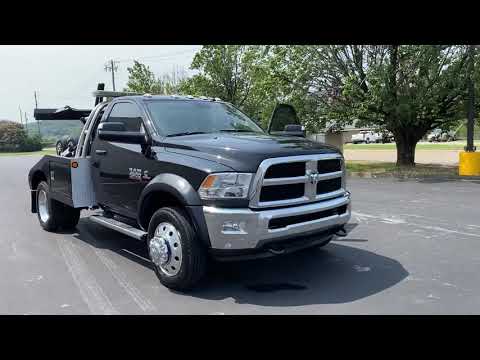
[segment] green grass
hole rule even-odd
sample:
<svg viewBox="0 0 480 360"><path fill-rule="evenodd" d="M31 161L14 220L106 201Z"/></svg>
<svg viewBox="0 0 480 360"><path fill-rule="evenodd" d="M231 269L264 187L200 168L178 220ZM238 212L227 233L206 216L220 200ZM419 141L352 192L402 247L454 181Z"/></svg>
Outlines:
<svg viewBox="0 0 480 360"><path fill-rule="evenodd" d="M458 167L456 166L435 165L429 164L418 164L414 167L397 167L395 163L385 162L359 161L347 161L346 166L347 172L351 175L358 175L360 176L365 175L388 176L404 176L408 177L425 176L454 176L458 175Z"/></svg>
<svg viewBox="0 0 480 360"><path fill-rule="evenodd" d="M434 143L422 142L417 144L416 150L463 150L466 144L466 141L454 141L456 142ZM344 147L345 150L396 150L396 143L388 143L386 144L345 144Z"/></svg>
<svg viewBox="0 0 480 360"><path fill-rule="evenodd" d="M0 156L22 156L35 155L39 156L46 155L54 155L56 154L55 149L44 149L44 150L32 152L4 152L0 153Z"/></svg>
<svg viewBox="0 0 480 360"><path fill-rule="evenodd" d="M346 168L348 172L380 172L391 171L395 169L395 163L383 162L356 161L346 161Z"/></svg>

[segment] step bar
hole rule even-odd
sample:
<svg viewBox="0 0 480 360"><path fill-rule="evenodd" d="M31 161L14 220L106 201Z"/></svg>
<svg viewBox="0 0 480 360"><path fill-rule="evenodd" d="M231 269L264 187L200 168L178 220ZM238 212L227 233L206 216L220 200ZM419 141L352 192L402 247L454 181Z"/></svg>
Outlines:
<svg viewBox="0 0 480 360"><path fill-rule="evenodd" d="M141 230L127 224L119 221L112 218L108 218L101 215L92 215L88 218L94 222L101 225L141 241L145 241L147 237L147 232Z"/></svg>

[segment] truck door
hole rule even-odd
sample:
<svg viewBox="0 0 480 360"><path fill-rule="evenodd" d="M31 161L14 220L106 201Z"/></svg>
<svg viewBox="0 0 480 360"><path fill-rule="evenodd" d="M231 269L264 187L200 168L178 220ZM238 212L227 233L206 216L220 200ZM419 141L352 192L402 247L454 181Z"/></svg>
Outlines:
<svg viewBox="0 0 480 360"><path fill-rule="evenodd" d="M135 218L138 195L148 182L149 177L148 170L151 165L151 160L146 157L141 144L128 144L101 140L97 135L93 141L91 154L94 171L94 178L97 202L115 212L128 217ZM113 104L108 114L104 116L101 122L109 122L124 123L124 131L141 132L146 132L141 111L137 104L126 100L122 100Z"/></svg>
<svg viewBox="0 0 480 360"><path fill-rule="evenodd" d="M301 123L293 106L286 104L277 104L275 108L272 113L268 126L268 133L275 135L305 136L305 130Z"/></svg>

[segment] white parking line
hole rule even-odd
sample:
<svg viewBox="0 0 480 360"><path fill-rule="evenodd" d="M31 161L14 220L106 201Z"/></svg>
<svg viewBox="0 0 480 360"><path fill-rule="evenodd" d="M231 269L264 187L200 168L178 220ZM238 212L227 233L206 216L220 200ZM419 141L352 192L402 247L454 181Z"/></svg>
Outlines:
<svg viewBox="0 0 480 360"><path fill-rule="evenodd" d="M105 315L120 314L115 308L94 277L88 270L88 268L75 249L74 245L65 239L58 238L57 241L60 251L71 275L91 313L95 314Z"/></svg>
<svg viewBox="0 0 480 360"><path fill-rule="evenodd" d="M145 297L142 294L139 289L134 286L127 278L124 272L109 258L98 249L94 249L95 253L119 284L130 296L143 312L152 312L157 310L155 306Z"/></svg>
<svg viewBox="0 0 480 360"><path fill-rule="evenodd" d="M454 230L442 227L436 226L425 225L407 221L403 219L390 217L390 218L357 212L352 211L352 215L358 218L363 219L371 219L379 221L383 223L391 224L396 225L400 224L404 224L413 226L427 230L432 231L448 233L452 233L462 235L473 237L479 237L480 239L480 234Z"/></svg>

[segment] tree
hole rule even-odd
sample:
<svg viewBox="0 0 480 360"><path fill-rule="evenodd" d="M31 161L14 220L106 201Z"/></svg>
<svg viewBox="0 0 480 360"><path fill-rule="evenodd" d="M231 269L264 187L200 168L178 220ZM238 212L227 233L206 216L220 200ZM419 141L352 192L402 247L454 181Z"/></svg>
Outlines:
<svg viewBox="0 0 480 360"><path fill-rule="evenodd" d="M253 118L265 123L269 116L275 102L275 97L272 90L273 86L271 77L266 76L268 71L265 61L265 46L232 45L209 45L204 47L196 53L190 68L199 72L195 76L181 82L180 89L182 93L197 96L215 97L231 103Z"/></svg>
<svg viewBox="0 0 480 360"><path fill-rule="evenodd" d="M125 91L128 91L138 93L147 93L161 95L168 95L177 93L180 84L185 76L184 72L174 71L170 74L166 74L159 78L158 79L148 66L137 61L134 61L133 67L128 67L127 69L129 76Z"/></svg>
<svg viewBox="0 0 480 360"><path fill-rule="evenodd" d="M338 127L358 119L360 124L371 125L391 131L394 135L397 147L397 165L414 165L414 157L416 144L427 132L436 127L446 127L458 118L459 111L462 109L465 91L466 49L460 46L426 45L386 46L344 45L340 46L278 46L271 49L270 60L272 67L272 74L284 88L290 88L292 96L299 104L307 120L323 124L333 119Z"/></svg>
<svg viewBox="0 0 480 360"><path fill-rule="evenodd" d="M0 123L0 151L19 151L26 138L26 133L22 124L12 121L2 120Z"/></svg>
<svg viewBox="0 0 480 360"><path fill-rule="evenodd" d="M37 135L31 136L33 137L28 137L24 128L22 124L12 121L0 120L0 151L4 151L8 152L15 151L36 151L42 149L42 143L41 138Z"/></svg>

